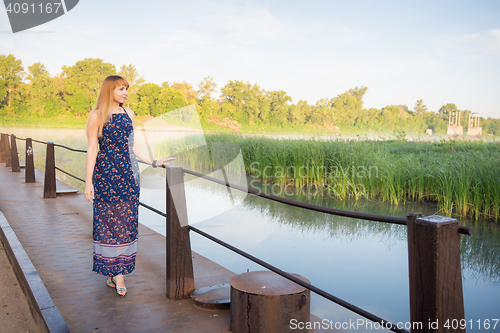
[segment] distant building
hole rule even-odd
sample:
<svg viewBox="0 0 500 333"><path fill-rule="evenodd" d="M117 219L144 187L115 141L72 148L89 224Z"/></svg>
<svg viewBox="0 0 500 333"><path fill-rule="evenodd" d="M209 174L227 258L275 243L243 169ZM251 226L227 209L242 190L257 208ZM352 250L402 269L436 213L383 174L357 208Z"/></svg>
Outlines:
<svg viewBox="0 0 500 333"><path fill-rule="evenodd" d="M480 127L480 123L479 122L480 120L479 113L472 113L469 115L468 136L469 138L473 139L477 139L481 137L482 133L482 127Z"/></svg>
<svg viewBox="0 0 500 333"><path fill-rule="evenodd" d="M446 135L455 137L459 136L461 137L463 133L463 126L460 125L461 110L453 110L449 111L449 122L448 129Z"/></svg>
<svg viewBox="0 0 500 333"><path fill-rule="evenodd" d="M427 134L431 136L433 135L433 130L431 129L426 129L426 134Z"/></svg>

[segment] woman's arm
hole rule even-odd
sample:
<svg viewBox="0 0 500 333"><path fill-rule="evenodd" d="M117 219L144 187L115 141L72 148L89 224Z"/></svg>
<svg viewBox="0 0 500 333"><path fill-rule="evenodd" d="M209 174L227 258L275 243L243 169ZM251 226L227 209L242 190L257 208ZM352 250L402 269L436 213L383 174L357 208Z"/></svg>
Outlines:
<svg viewBox="0 0 500 333"><path fill-rule="evenodd" d="M93 202L94 190L93 184L92 180L93 172L95 166L98 150L98 132L97 115L93 110L89 116L87 123L87 135L88 141L87 156L86 167L85 190L85 196L88 201Z"/></svg>

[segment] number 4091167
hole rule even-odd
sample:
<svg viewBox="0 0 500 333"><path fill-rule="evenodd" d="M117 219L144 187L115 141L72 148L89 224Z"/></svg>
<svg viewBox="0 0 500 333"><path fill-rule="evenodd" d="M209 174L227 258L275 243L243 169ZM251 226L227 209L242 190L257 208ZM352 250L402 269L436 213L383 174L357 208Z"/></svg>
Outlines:
<svg viewBox="0 0 500 333"><path fill-rule="evenodd" d="M473 329L477 327L477 329L495 329L500 319L488 319L473 321L472 319L467 321L464 319L458 320L454 319L452 320L447 320L443 326L448 329L464 329L468 328Z"/></svg>
<svg viewBox="0 0 500 333"><path fill-rule="evenodd" d="M5 10L9 13L15 13L29 13L27 12L34 13L49 13L49 14L53 12L58 13L62 3L46 3L45 5L41 3L37 5L33 3L30 4L26 3L9 3Z"/></svg>

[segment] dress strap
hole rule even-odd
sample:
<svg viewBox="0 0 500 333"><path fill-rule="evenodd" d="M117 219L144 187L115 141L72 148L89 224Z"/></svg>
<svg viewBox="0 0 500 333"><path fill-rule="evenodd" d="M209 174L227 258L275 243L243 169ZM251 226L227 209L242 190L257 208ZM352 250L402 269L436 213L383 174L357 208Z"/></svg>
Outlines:
<svg viewBox="0 0 500 333"><path fill-rule="evenodd" d="M129 117L128 113L124 107L122 106L123 109L125 113L128 117L131 121L132 120L130 116Z"/></svg>

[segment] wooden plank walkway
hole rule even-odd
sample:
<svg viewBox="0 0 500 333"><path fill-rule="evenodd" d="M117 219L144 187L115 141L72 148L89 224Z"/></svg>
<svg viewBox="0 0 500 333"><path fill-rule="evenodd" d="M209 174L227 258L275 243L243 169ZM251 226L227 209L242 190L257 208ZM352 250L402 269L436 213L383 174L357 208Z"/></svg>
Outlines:
<svg viewBox="0 0 500 333"><path fill-rule="evenodd" d="M126 298L120 298L114 290L105 285L106 278L92 271L92 204L86 201L83 194L60 196L55 199L43 199L43 173L37 169L36 174L37 183L25 184L23 171L15 173L0 163L0 208L31 260L55 304L72 332L229 332L229 310L210 311L198 309L192 300L170 301L166 297L165 237L140 224L139 231L139 245L135 271L126 277L128 292ZM194 252L193 253L195 288L227 282L235 274ZM57 184L58 190L69 187L58 180Z"/></svg>

